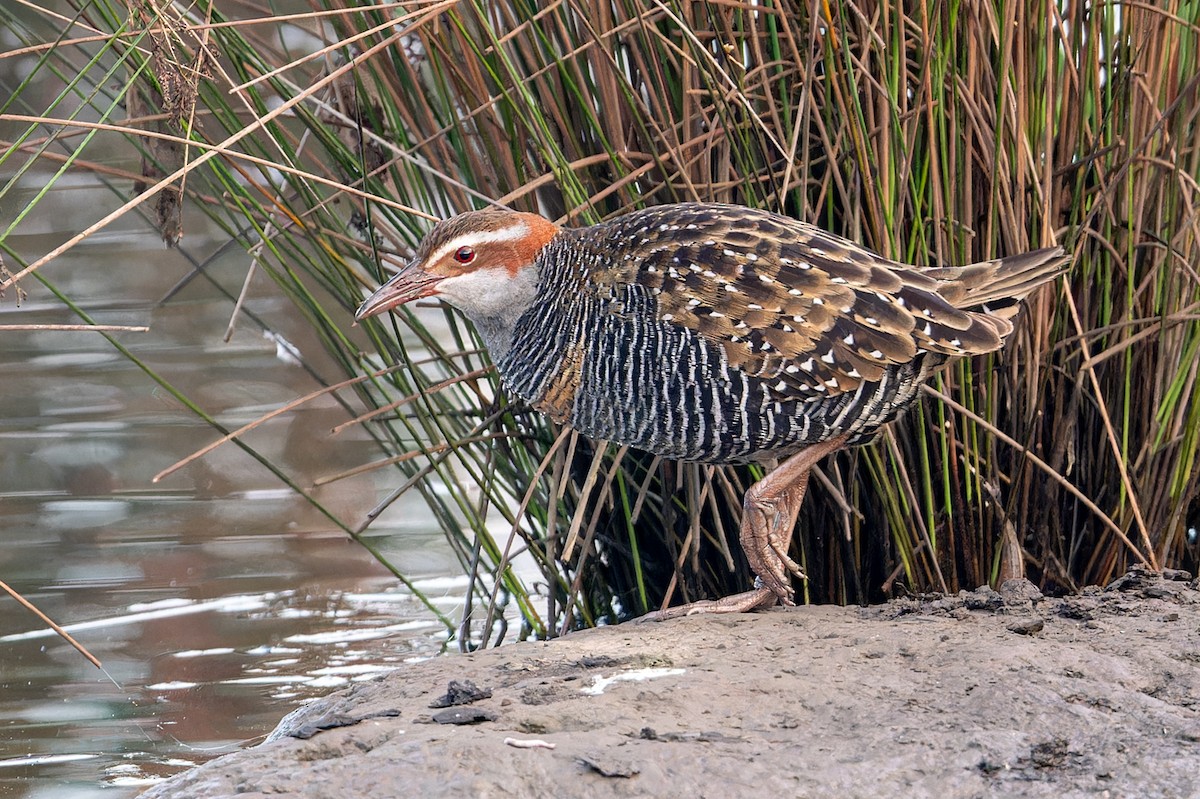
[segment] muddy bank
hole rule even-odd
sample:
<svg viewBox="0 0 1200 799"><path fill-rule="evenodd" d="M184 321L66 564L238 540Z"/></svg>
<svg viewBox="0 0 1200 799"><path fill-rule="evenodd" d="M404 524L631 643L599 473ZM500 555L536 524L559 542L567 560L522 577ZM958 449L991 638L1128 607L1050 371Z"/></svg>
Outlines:
<svg viewBox="0 0 1200 799"><path fill-rule="evenodd" d="M261 746L224 756L147 791L145 797L686 797L1195 797L1200 793L1200 592L1189 576L1133 574L1109 587L1066 598L1044 598L1024 581L945 598L903 600L872 608L804 607L725 617L694 617L656 624L629 624L413 665L298 710Z"/></svg>

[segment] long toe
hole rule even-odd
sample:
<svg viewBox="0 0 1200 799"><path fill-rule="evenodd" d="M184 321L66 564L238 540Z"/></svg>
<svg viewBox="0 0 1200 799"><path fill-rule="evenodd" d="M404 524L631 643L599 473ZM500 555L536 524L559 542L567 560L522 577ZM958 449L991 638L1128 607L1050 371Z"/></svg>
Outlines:
<svg viewBox="0 0 1200 799"><path fill-rule="evenodd" d="M637 622L661 621L693 615L704 614L742 613L762 608L769 608L775 606L779 598L771 589L764 587L714 600L703 600L650 613L638 618ZM786 604L792 604L789 600Z"/></svg>

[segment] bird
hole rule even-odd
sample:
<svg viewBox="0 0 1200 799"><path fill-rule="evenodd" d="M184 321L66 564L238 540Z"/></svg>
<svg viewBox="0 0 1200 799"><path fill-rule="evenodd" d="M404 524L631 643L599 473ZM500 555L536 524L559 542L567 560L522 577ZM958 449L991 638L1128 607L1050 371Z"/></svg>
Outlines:
<svg viewBox="0 0 1200 799"><path fill-rule="evenodd" d="M1069 258L1060 247L1051 247L969 265L918 267L887 259L841 236L778 213L725 203L683 203L652 206L584 227L563 227L538 214L496 208L468 211L435 224L406 264L362 303L355 316L360 321L421 298L435 297L462 311L475 326L508 392L555 421L588 436L680 461L708 464L760 464L771 470L745 492L739 539L756 580L750 591L661 610L649 616L661 619L696 613L740 612L795 603L791 577L805 576L788 552L811 469L823 458L845 447L867 443L890 421L915 402L922 384L950 359L998 351L1012 333L1022 300L1067 269Z"/></svg>

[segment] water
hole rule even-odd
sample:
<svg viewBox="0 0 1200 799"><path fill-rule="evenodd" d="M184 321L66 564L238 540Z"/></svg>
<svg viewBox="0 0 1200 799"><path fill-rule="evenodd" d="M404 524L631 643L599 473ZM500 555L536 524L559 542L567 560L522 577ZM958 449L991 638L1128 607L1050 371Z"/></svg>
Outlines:
<svg viewBox="0 0 1200 799"><path fill-rule="evenodd" d="M151 476L218 436L96 333L0 332L0 580L7 582L75 635L105 666L101 673L6 595L0 595L0 797L125 797L183 768L260 739L296 704L441 650L446 635L432 612L408 595L367 553L244 452L227 445L155 485ZM318 386L307 373L277 351L276 343L245 321L229 344L221 342L232 304L207 280L193 280L164 307L156 303L192 268L185 254L204 262L216 282L237 293L249 259L191 208L181 252L165 250L155 234L134 218L118 223L42 269L42 274L104 324L150 324L150 333L117 333L119 340L225 425L238 426ZM272 420L246 439L303 484L380 456L354 428L334 437L329 429L348 418L343 408L325 400ZM454 617L466 587L452 554L417 500L386 515L371 533L388 556ZM91 178L73 177L60 183L5 244L29 259L47 251L118 203L113 194ZM355 524L400 478L382 470L322 487L313 492L341 519ZM265 279L253 291L250 304L331 381L339 375ZM79 322L41 285L26 279L27 298L18 308L12 291L0 303L0 325Z"/></svg>

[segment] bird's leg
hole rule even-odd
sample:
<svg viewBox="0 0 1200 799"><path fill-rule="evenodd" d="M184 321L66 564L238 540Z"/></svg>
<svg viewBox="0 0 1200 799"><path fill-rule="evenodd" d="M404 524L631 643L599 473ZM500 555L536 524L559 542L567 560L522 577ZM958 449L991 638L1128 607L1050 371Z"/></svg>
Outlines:
<svg viewBox="0 0 1200 799"><path fill-rule="evenodd" d="M790 574L803 578L803 570L788 555L796 520L805 495L811 468L827 455L843 446L848 436L842 436L810 446L790 457L749 489L745 495L740 540L750 566L761 582L761 587L770 591L774 598L786 605L793 605L794 590L790 583ZM763 602L768 607L775 602Z"/></svg>
<svg viewBox="0 0 1200 799"><path fill-rule="evenodd" d="M790 583L790 575L804 579L803 570L788 554L795 522L806 491L811 466L797 475L794 480L776 488L774 484L767 485L768 477L751 487L745 496L740 541L751 569L759 577L755 586L770 590L771 598L789 606L793 605L794 590Z"/></svg>
<svg viewBox="0 0 1200 799"><path fill-rule="evenodd" d="M793 606L794 591L790 584L790 574L804 578L803 570L787 554L798 513L804 498L811 468L827 455L843 447L848 437L844 435L811 446L793 455L748 489L744 499L740 541L750 566L758 578L755 589L716 600L703 600L645 615L642 620L660 620L701 613L744 612L781 603Z"/></svg>

